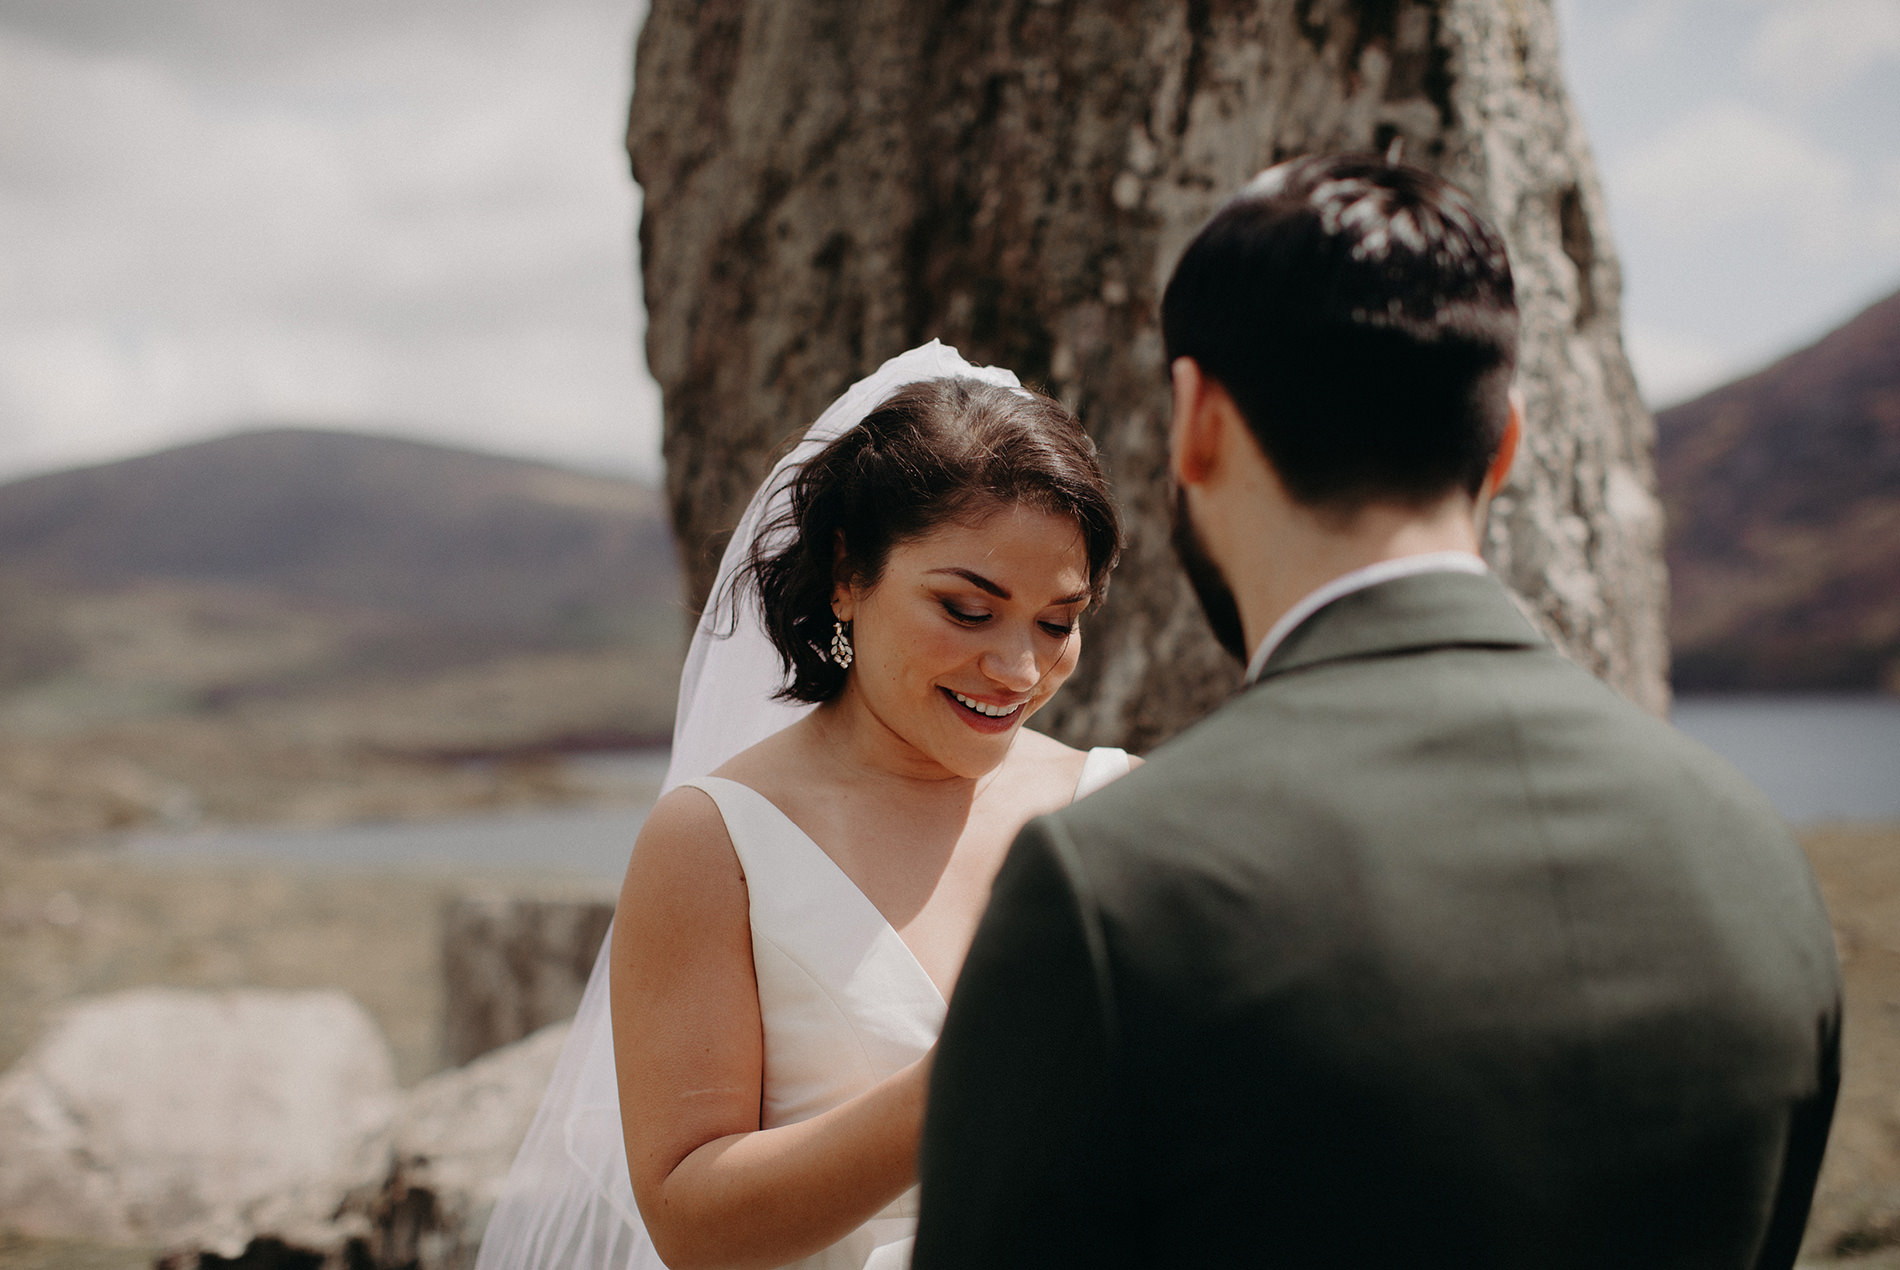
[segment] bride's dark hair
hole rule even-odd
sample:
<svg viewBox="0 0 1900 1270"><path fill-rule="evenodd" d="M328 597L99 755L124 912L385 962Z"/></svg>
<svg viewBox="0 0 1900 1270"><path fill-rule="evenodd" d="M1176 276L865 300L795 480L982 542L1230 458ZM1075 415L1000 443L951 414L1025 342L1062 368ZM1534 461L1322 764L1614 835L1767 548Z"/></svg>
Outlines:
<svg viewBox="0 0 1900 1270"><path fill-rule="evenodd" d="M1118 516L1093 443L1073 415L1047 396L966 378L945 378L907 385L795 472L787 510L758 534L737 585L756 587L766 630L790 679L778 695L785 700L820 703L842 692L847 674L827 656L833 633L832 595L841 569L858 584L875 585L893 547L952 521L1020 503L1073 520L1081 534L1087 558L1091 601L1101 598L1121 547Z"/></svg>

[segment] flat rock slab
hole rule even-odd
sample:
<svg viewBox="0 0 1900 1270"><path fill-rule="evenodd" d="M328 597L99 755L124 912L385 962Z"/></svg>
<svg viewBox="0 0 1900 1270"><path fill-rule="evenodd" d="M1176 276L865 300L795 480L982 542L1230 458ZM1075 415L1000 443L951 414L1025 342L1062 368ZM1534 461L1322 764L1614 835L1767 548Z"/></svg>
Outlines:
<svg viewBox="0 0 1900 1270"><path fill-rule="evenodd" d="M213 1248L238 1244L262 1217L285 1227L325 1220L337 1194L382 1173L398 1096L389 1046L364 1009L344 993L241 990L210 993L151 987L77 1002L0 1082L0 1207L10 1225L27 1234L154 1245L190 1242Z"/></svg>
<svg viewBox="0 0 1900 1270"><path fill-rule="evenodd" d="M404 1095L380 1141L383 1167L369 1181L302 1200L282 1197L260 1206L247 1236L213 1247L202 1241L179 1243L158 1263L160 1270L209 1270L235 1266L250 1270L470 1270L492 1208L558 1059L570 1025L561 1021L462 1067L434 1075Z"/></svg>

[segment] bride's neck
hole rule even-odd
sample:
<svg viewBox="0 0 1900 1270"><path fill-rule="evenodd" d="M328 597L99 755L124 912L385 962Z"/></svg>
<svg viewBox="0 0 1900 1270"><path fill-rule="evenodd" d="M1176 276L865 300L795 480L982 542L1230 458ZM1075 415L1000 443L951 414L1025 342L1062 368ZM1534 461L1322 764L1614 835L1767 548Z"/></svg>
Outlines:
<svg viewBox="0 0 1900 1270"><path fill-rule="evenodd" d="M994 769L972 777L959 774L897 733L859 700L848 694L819 706L805 719L808 733L823 762L848 778L890 785L911 793L971 800L994 777Z"/></svg>

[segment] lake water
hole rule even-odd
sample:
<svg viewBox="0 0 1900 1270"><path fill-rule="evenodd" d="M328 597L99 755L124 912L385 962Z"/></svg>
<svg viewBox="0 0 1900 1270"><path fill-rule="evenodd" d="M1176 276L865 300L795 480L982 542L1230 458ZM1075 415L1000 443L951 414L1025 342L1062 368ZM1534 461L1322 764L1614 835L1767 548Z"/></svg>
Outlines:
<svg viewBox="0 0 1900 1270"><path fill-rule="evenodd" d="M1768 795L1784 816L1797 825L1828 821L1900 821L1900 697L1766 696L1686 697L1678 701L1672 717L1677 726L1730 760Z"/></svg>
<svg viewBox="0 0 1900 1270"><path fill-rule="evenodd" d="M395 868L411 871L478 871L490 873L559 873L589 879L618 881L647 810L643 807L511 813L417 824L374 824L308 829L227 829L174 833L138 833L128 840L129 851L135 858L180 862L254 859L325 868Z"/></svg>
<svg viewBox="0 0 1900 1270"><path fill-rule="evenodd" d="M420 824L362 825L323 829L232 829L132 835L127 844L132 855L151 860L265 859L311 866L563 873L602 883L616 882L665 769L666 754L657 752L577 758L578 770L631 802L611 808L511 813ZM1681 699L1675 709L1675 724L1725 756L1761 787L1790 821L1798 825L1827 821L1900 821L1900 698L1763 696Z"/></svg>
<svg viewBox="0 0 1900 1270"><path fill-rule="evenodd" d="M619 883L635 837L664 776L668 754L660 751L587 755L568 760L583 780L627 803L597 808L521 811L434 822L351 825L329 828L224 828L185 832L143 832L130 835L125 846L137 858L158 861L268 860L312 867L395 868L410 871L565 874L589 881Z"/></svg>

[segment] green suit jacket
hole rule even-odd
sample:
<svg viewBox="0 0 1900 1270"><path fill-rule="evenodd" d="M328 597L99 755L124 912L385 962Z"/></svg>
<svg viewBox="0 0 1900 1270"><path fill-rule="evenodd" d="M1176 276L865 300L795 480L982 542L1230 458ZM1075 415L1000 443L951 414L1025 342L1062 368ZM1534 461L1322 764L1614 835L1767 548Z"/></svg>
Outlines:
<svg viewBox="0 0 1900 1270"><path fill-rule="evenodd" d="M1244 692L1110 788L1027 827L1010 852L951 1004L932 1078L915 1267L1112 1266L1541 1267L1789 1267L1800 1240L1838 1086L1839 976L1830 929L1804 856L1768 803L1721 759L1632 706L1549 648L1492 578L1444 572L1391 581L1340 599L1301 624Z"/></svg>

